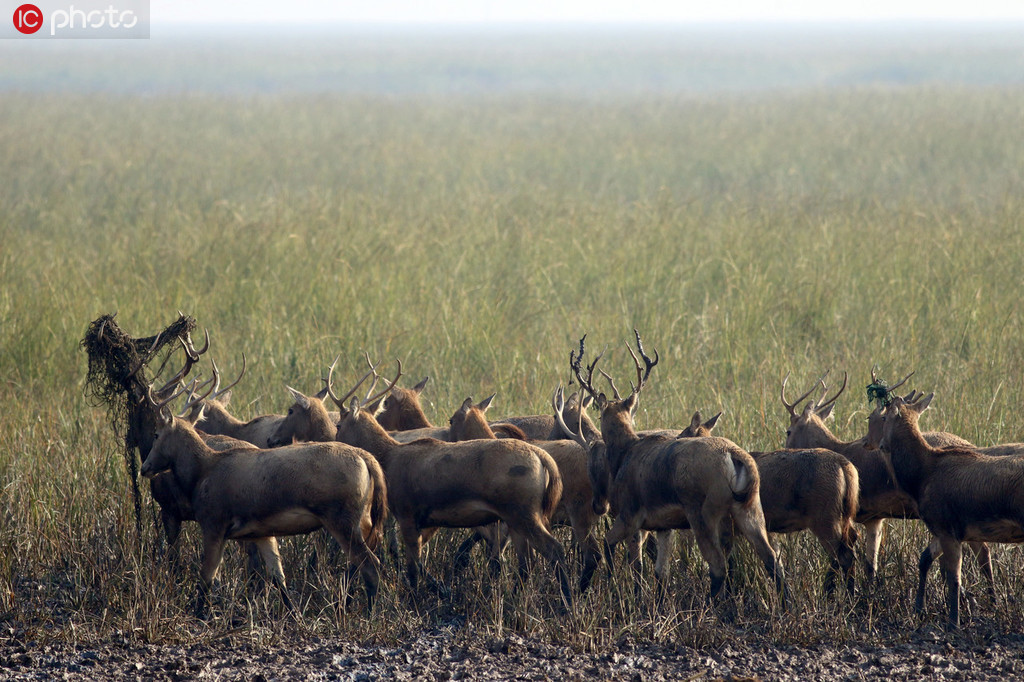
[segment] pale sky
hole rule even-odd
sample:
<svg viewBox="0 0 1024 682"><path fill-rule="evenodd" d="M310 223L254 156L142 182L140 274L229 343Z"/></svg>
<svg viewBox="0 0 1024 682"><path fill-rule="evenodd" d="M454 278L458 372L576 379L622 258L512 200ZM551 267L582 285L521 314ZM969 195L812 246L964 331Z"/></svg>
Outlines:
<svg viewBox="0 0 1024 682"><path fill-rule="evenodd" d="M246 0L150 0L153 24L185 22L197 24L284 23L573 23L579 22L610 23L774 22L931 20L942 21L983 21L1024 20L1024 0L599 0Z"/></svg>

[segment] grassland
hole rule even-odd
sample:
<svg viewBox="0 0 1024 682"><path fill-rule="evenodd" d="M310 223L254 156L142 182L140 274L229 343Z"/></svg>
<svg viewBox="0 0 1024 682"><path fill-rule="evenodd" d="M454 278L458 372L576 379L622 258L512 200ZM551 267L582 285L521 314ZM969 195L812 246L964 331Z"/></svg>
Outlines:
<svg viewBox="0 0 1024 682"><path fill-rule="evenodd" d="M148 641L199 641L240 622L261 637L272 637L280 604L245 590L237 556L224 570L225 614L208 626L188 619L194 574L176 575L154 559L161 549L148 507L141 549L135 533L129 481L103 409L84 399L85 356L78 345L90 320L113 310L129 332L151 334L185 310L211 331L215 358L230 373L244 350L251 365L233 403L243 417L287 408L286 384L314 389L326 364L340 352L342 376L356 376L364 349L377 358L401 358L412 381L429 374L429 416L442 424L465 397L497 393L495 413L545 412L552 390L567 377L567 354L581 335L610 350L607 368L624 383L632 367L621 346L636 326L663 358L642 398L640 427L682 425L695 409L726 412L718 430L750 449L780 447L786 426L777 388L788 372L793 386L807 385L825 369L850 372L852 386L838 404L835 432L849 440L864 435L868 370L876 362L886 378L916 370L913 386L938 395L924 422L985 444L1024 439L1021 273L1024 256L1023 141L1024 91L1013 86L924 86L591 96L532 94L4 94L0 108L0 614L38 639L73 641L122 635ZM337 572L309 566L311 540L287 543L285 565L310 632L393 639L436 619L461 614L498 632L509 628L597 649L624 636L703 643L736 636L701 609L707 579L693 551L683 553L669 615L636 608L604 579L573 613L549 619L551 576L518 593L486 590L480 566L451 599L411 616L395 573L374 621L334 609ZM775 642L842 641L887 625L897 631L915 626L911 597L923 532L915 523L896 523L883 549L883 592L869 605L827 599L820 590L824 558L806 537L781 541L798 608L792 616L775 613L744 555L739 625ZM1022 629L1020 549L1000 548L997 557L1000 604L981 604L970 617L1000 631ZM448 534L431 550L427 565L442 576L458 534ZM185 560L196 561L196 535L189 534Z"/></svg>

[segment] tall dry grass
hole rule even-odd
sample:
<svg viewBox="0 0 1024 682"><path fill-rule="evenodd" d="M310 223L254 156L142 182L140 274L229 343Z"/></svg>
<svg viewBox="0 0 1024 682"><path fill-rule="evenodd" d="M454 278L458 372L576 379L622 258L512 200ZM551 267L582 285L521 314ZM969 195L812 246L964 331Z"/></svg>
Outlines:
<svg viewBox="0 0 1024 682"><path fill-rule="evenodd" d="M122 327L141 335L161 329L182 309L211 330L218 365L237 368L243 350L251 366L233 402L241 417L286 409L285 384L315 388L325 365L340 352L340 374L356 376L364 348L377 358L401 357L410 378L432 377L426 396L431 419L442 424L467 395L499 394L493 413L543 412L580 334L611 350L605 366L624 381L631 365L621 347L636 326L663 358L642 398L639 427L682 425L694 409L727 412L718 430L751 450L780 447L786 425L777 387L788 371L793 385L808 384L826 368L850 372L852 386L837 407L836 433L849 440L864 434L868 369L877 362L887 378L916 369L914 387L938 393L927 428L952 430L980 444L1022 439L1022 321L1019 303L1024 231L1021 194L1024 142L1018 131L1024 94L1015 88L917 88L708 96L602 97L141 96L7 95L0 101L0 291L0 613L37 640L115 637L197 641L236 627L272 639L283 627L393 641L438 619L465 619L496 632L512 628L595 649L630 637L712 644L751 630L776 642L841 640L881 628L911 629L916 557L926 538L918 523L894 522L884 544L879 592L857 604L821 594L825 562L813 539L797 536L779 541L794 593L794 613L779 614L759 570L740 546L737 624L724 626L703 604L707 579L698 554L684 546L668 603L634 602L627 572L605 578L567 614L558 613L552 576L543 567L527 587L512 590L513 573L492 586L481 563L457 581L449 598L424 597L414 611L394 569L372 620L336 606L341 571L314 561L311 537L284 542L285 567L303 618L286 626L277 597L248 587L236 552L224 568L219 616L206 625L189 619L198 549L194 529L184 535L185 568L177 574L162 562L150 504L142 543L135 535L129 480L102 408L83 399L85 358L77 343L97 315L117 309ZM1012 631L1024 624L1019 600L991 607L980 597L971 617ZM1019 548L997 550L999 594L1017 596L1022 580ZM443 531L427 553L427 568L443 578L460 533ZM941 609L937 585L930 594L933 622Z"/></svg>

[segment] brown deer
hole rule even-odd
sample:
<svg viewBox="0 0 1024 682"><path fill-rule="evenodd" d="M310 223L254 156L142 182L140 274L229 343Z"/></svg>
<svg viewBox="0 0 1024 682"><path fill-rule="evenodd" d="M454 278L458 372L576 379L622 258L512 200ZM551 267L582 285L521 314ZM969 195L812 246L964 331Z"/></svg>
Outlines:
<svg viewBox="0 0 1024 682"><path fill-rule="evenodd" d="M594 512L592 506L593 494L588 473L588 451L572 440L541 440L525 439L525 433L512 423L489 424L485 415L493 400L493 395L478 404L474 405L468 397L450 419L450 426L452 441L483 439L493 440L497 437L494 429L500 429L509 437L525 440L547 451L556 463L563 482L562 496L552 519L553 523L567 524L572 528L574 538L582 553L583 565L578 585L581 593L589 587L593 574L601 560L601 551L594 534L594 529L600 515ZM456 561L467 552L472 542L478 535L492 546L500 542L494 526L488 526L486 531L482 529L460 547L456 555Z"/></svg>
<svg viewBox="0 0 1024 682"><path fill-rule="evenodd" d="M859 478L856 468L843 456L826 449L789 449L770 452L750 452L759 469L761 482L761 502L768 533L789 533L807 529L813 533L830 559L830 568L826 581L826 591L832 592L837 575L843 575L848 593L854 592L855 543L858 535L853 523L858 509ZM722 412L703 423L698 411L679 438L709 437Z"/></svg>
<svg viewBox="0 0 1024 682"><path fill-rule="evenodd" d="M605 539L609 558L617 542L628 540L630 561L638 586L640 578L639 547L641 530L664 531L679 528L691 528L711 574L710 598L714 599L727 581L727 557L721 541L724 525L730 521L751 544L775 582L783 605L787 602L784 573L768 540L760 501L758 469L750 455L740 447L724 438L679 439L661 435L640 438L635 431L632 418L639 396L659 358L656 351L654 361L646 355L638 332L634 330L637 348L644 362L645 368L627 344L637 372L637 382L629 396L610 399L592 387L593 372L602 355L589 364L585 378L581 369L585 337L580 340L579 354L570 353L570 366L580 386L592 396L601 414L601 430L604 448L591 448L592 461L602 449L607 461L610 505L616 517Z"/></svg>
<svg viewBox="0 0 1024 682"><path fill-rule="evenodd" d="M174 417L164 408L168 401L149 400L159 415L157 434L140 472L150 479L168 470L186 499L203 535L203 554L196 614L204 617L210 590L219 568L226 539L256 540L274 583L280 588L285 604L292 609L276 543L275 536L309 533L323 526L348 553L351 578L357 570L362 575L370 610L379 584L379 562L372 550L378 543L387 513L385 476L376 460L365 451L339 443L319 443L265 450L246 448L222 451L210 449L187 420Z"/></svg>
<svg viewBox="0 0 1024 682"><path fill-rule="evenodd" d="M1013 445L978 448L968 441L948 432L922 432L922 436L929 445L935 448L958 447L972 449L991 456L1003 456L1017 454ZM918 586L915 599L915 608L918 613L923 611L928 572L934 562L942 553L941 543L937 537L933 536L929 544L920 554L918 567L919 573ZM973 553L986 580L989 597L994 603L997 599L991 554L988 544L983 542L968 542L967 544ZM884 425L884 405L877 405L869 416L868 434L865 438L865 447L869 450L877 450L881 441ZM912 391L901 398L906 404L915 403L923 398L923 394L916 391ZM889 393L906 381L912 373L897 384L889 388ZM878 383L875 372L871 371L873 383Z"/></svg>
<svg viewBox="0 0 1024 682"><path fill-rule="evenodd" d="M405 443L424 438L432 438L445 441L450 440L448 427L437 427L431 424L422 407L420 396L429 379L429 375L411 389L396 387L383 398L368 403L365 409L376 417L377 421L398 441Z"/></svg>
<svg viewBox="0 0 1024 682"><path fill-rule="evenodd" d="M295 402L269 438L270 447L276 447L294 442L323 442L336 440L339 416L334 416L328 411L323 401L328 393L327 387L321 391L322 395L308 396L287 385L286 387ZM399 363L398 375L386 388L375 395L370 396L377 384L376 367L364 353L370 369L356 384L348 394L339 400L344 400L352 396L370 376L375 376L366 399L370 401L377 401L389 391L394 389L394 383L401 374L401 364ZM327 386L331 385L333 374L338 358L329 367L327 376L324 380Z"/></svg>
<svg viewBox="0 0 1024 682"><path fill-rule="evenodd" d="M160 508L160 517L167 543L167 556L173 564L177 565L179 559L178 544L182 523L195 519L187 496L179 487L172 475L156 476L150 482L151 493ZM163 404L167 404L183 391L178 387L210 346L209 332L206 332L204 346L200 349L196 349L187 333L178 339L186 356L183 366L166 384L157 391L150 391L149 396L153 396ZM140 455L145 456L151 449L156 429L160 422L160 411L149 409L150 403L145 395L139 401L146 422L154 428L140 428L137 436L139 444ZM213 381L210 389L204 398L217 388Z"/></svg>
<svg viewBox="0 0 1024 682"><path fill-rule="evenodd" d="M408 442L421 438L434 438L440 440L452 440L449 427L437 427L432 425L424 413L420 400L420 396L429 378L428 376L411 389L395 388L392 394L383 399L380 411L376 413L377 420L397 441ZM515 433L514 429L521 431L526 439L547 440L556 440L563 437L552 415L530 415L509 417L488 423L499 437L505 437L507 432ZM568 401L567 412L577 409L574 393ZM597 432L592 423L586 418L585 426L587 435ZM373 412L378 405L371 402L366 409ZM589 399L583 406L589 405Z"/></svg>
<svg viewBox="0 0 1024 682"><path fill-rule="evenodd" d="M501 520L508 525L519 560L519 572L526 576L528 551L531 547L553 564L565 604L571 604L572 597L566 573L563 548L547 529L562 493L562 480L555 462L543 449L515 439L506 439L452 443L425 438L405 445L394 439L355 398L345 407L328 386L328 393L341 410L337 439L369 451L379 460L388 482L389 506L398 523L406 552L406 575L411 588L417 590L422 542L440 527L472 528Z"/></svg>
<svg viewBox="0 0 1024 682"><path fill-rule="evenodd" d="M195 415L199 417L197 422L192 416L186 417L193 421L198 429L209 435L223 435L248 442L260 448L269 448L269 439L284 416L274 414L262 415L245 422L235 417L227 410L231 397L231 389L240 382L246 369L244 353L242 368L237 379L224 389L219 387L220 379L215 363L213 371L216 378L213 392L206 399L197 402L191 401Z"/></svg>
<svg viewBox="0 0 1024 682"><path fill-rule="evenodd" d="M826 400L828 388L822 375L808 391L792 402L786 401L785 392L788 376L783 381L780 398L790 415L790 426L787 430L786 448L824 448L843 455L856 467L860 478L861 495L856 521L865 527L865 569L869 582L875 578L884 519L918 519L916 506L913 499L899 489L892 477L890 468L883 454L869 447L865 437L854 441L842 441L833 435L824 422L832 413L836 401L846 388L848 376L845 372L842 385L833 397ZM977 547L975 551L986 575L991 576L991 566L988 549ZM822 389L820 397L807 403L803 411L798 415L795 406L813 393L820 385ZM897 388L909 376L891 388ZM924 567L925 575L930 561Z"/></svg>
<svg viewBox="0 0 1024 682"><path fill-rule="evenodd" d="M790 416L790 425L786 432L785 446L792 449L825 448L846 457L857 469L860 483L860 502L856 519L865 528L865 572L869 581L873 580L877 571L878 557L884 520L894 518L898 519L917 518L914 501L897 488L892 480L883 457L879 453L867 450L863 439L848 442L839 440L825 425L825 421L832 413L836 401L845 389L848 376L844 373L843 384L832 398L825 400L827 389L823 376L805 393L791 402L787 401L785 391L789 376L783 380L780 398ZM812 394L819 385L825 389L817 400L809 402L801 412L796 412L796 405Z"/></svg>
<svg viewBox="0 0 1024 682"><path fill-rule="evenodd" d="M966 541L1024 543L1024 457L992 457L964 447L934 448L923 439L918 424L919 416L930 404L933 393L915 402L907 404L899 397L892 400L884 412L884 423L880 446L888 455L888 461L897 483L916 503L922 520L941 545L942 552L939 558L947 583L948 623L952 628L960 627L959 604L962 543Z"/></svg>
<svg viewBox="0 0 1024 682"><path fill-rule="evenodd" d="M526 438L536 440L560 440L566 437L554 414L548 415L532 415L507 417L500 420L490 422L491 429L499 433L508 426L520 429ZM587 415L586 410L594 400L588 395L581 397L575 392L564 398L563 417L570 424L578 423L586 440L593 440L600 436L600 432Z"/></svg>

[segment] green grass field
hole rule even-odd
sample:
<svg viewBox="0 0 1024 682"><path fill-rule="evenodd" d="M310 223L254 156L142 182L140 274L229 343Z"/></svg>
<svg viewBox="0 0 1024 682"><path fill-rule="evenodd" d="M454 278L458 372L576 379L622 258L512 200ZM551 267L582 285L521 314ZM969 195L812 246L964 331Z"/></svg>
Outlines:
<svg viewBox="0 0 1024 682"><path fill-rule="evenodd" d="M137 335L156 333L184 310L212 332L212 357L232 375L245 352L250 367L232 402L241 417L286 410L285 384L316 391L324 368L340 352L340 383L361 373L362 354L404 363L408 385L429 374L429 417L442 424L465 398L498 394L492 414L546 413L554 387L568 378L567 353L584 333L622 386L633 373L623 346L636 327L663 358L643 394L639 427L683 427L694 410L726 412L717 431L751 450L781 447L787 422L778 394L782 377L804 388L826 369L850 373L850 387L839 401L834 432L849 440L864 435L868 407L863 388L875 363L890 380L915 369L911 386L938 395L923 423L986 444L1024 439L1021 273L1024 256L1022 88L937 84L713 93L677 92L592 97L549 93L407 94L172 94L4 93L0 112L0 615L41 638L84 639L120 632L146 640L196 640L240 620L257 633L282 614L277 597L253 597L243 586L241 560L233 555L223 569L224 616L208 625L189 620L199 534L186 535L186 570L177 577L155 558L161 550L147 496L142 549L138 548L128 475L103 408L84 399L85 355L78 345L90 320L116 310L121 327ZM533 589L488 592L480 565L446 605L409 616L396 574L389 575L380 607L387 618L370 620L334 609L339 571L308 567L311 539L286 542L284 565L310 631L392 638L444 613L463 612L486 627L549 634L580 646L598 646L622 636L679 637L696 644L730 636L700 606L708 581L696 552L687 549L673 588L678 609L668 618L630 609L627 573L612 588L602 573L592 594L571 614L545 620L555 590L545 567ZM883 548L883 592L872 606L845 604L820 594L825 561L812 538L784 539L782 556L793 583L797 614L774 615L743 547L740 624L761 626L772 641L841 640L884 624L911 627L917 555L926 538L918 523L895 523ZM1024 623L1019 548L997 549L999 592L1018 601L975 609L972 617L1015 631ZM439 535L427 562L440 576L461 533ZM942 621L937 577L929 617Z"/></svg>

